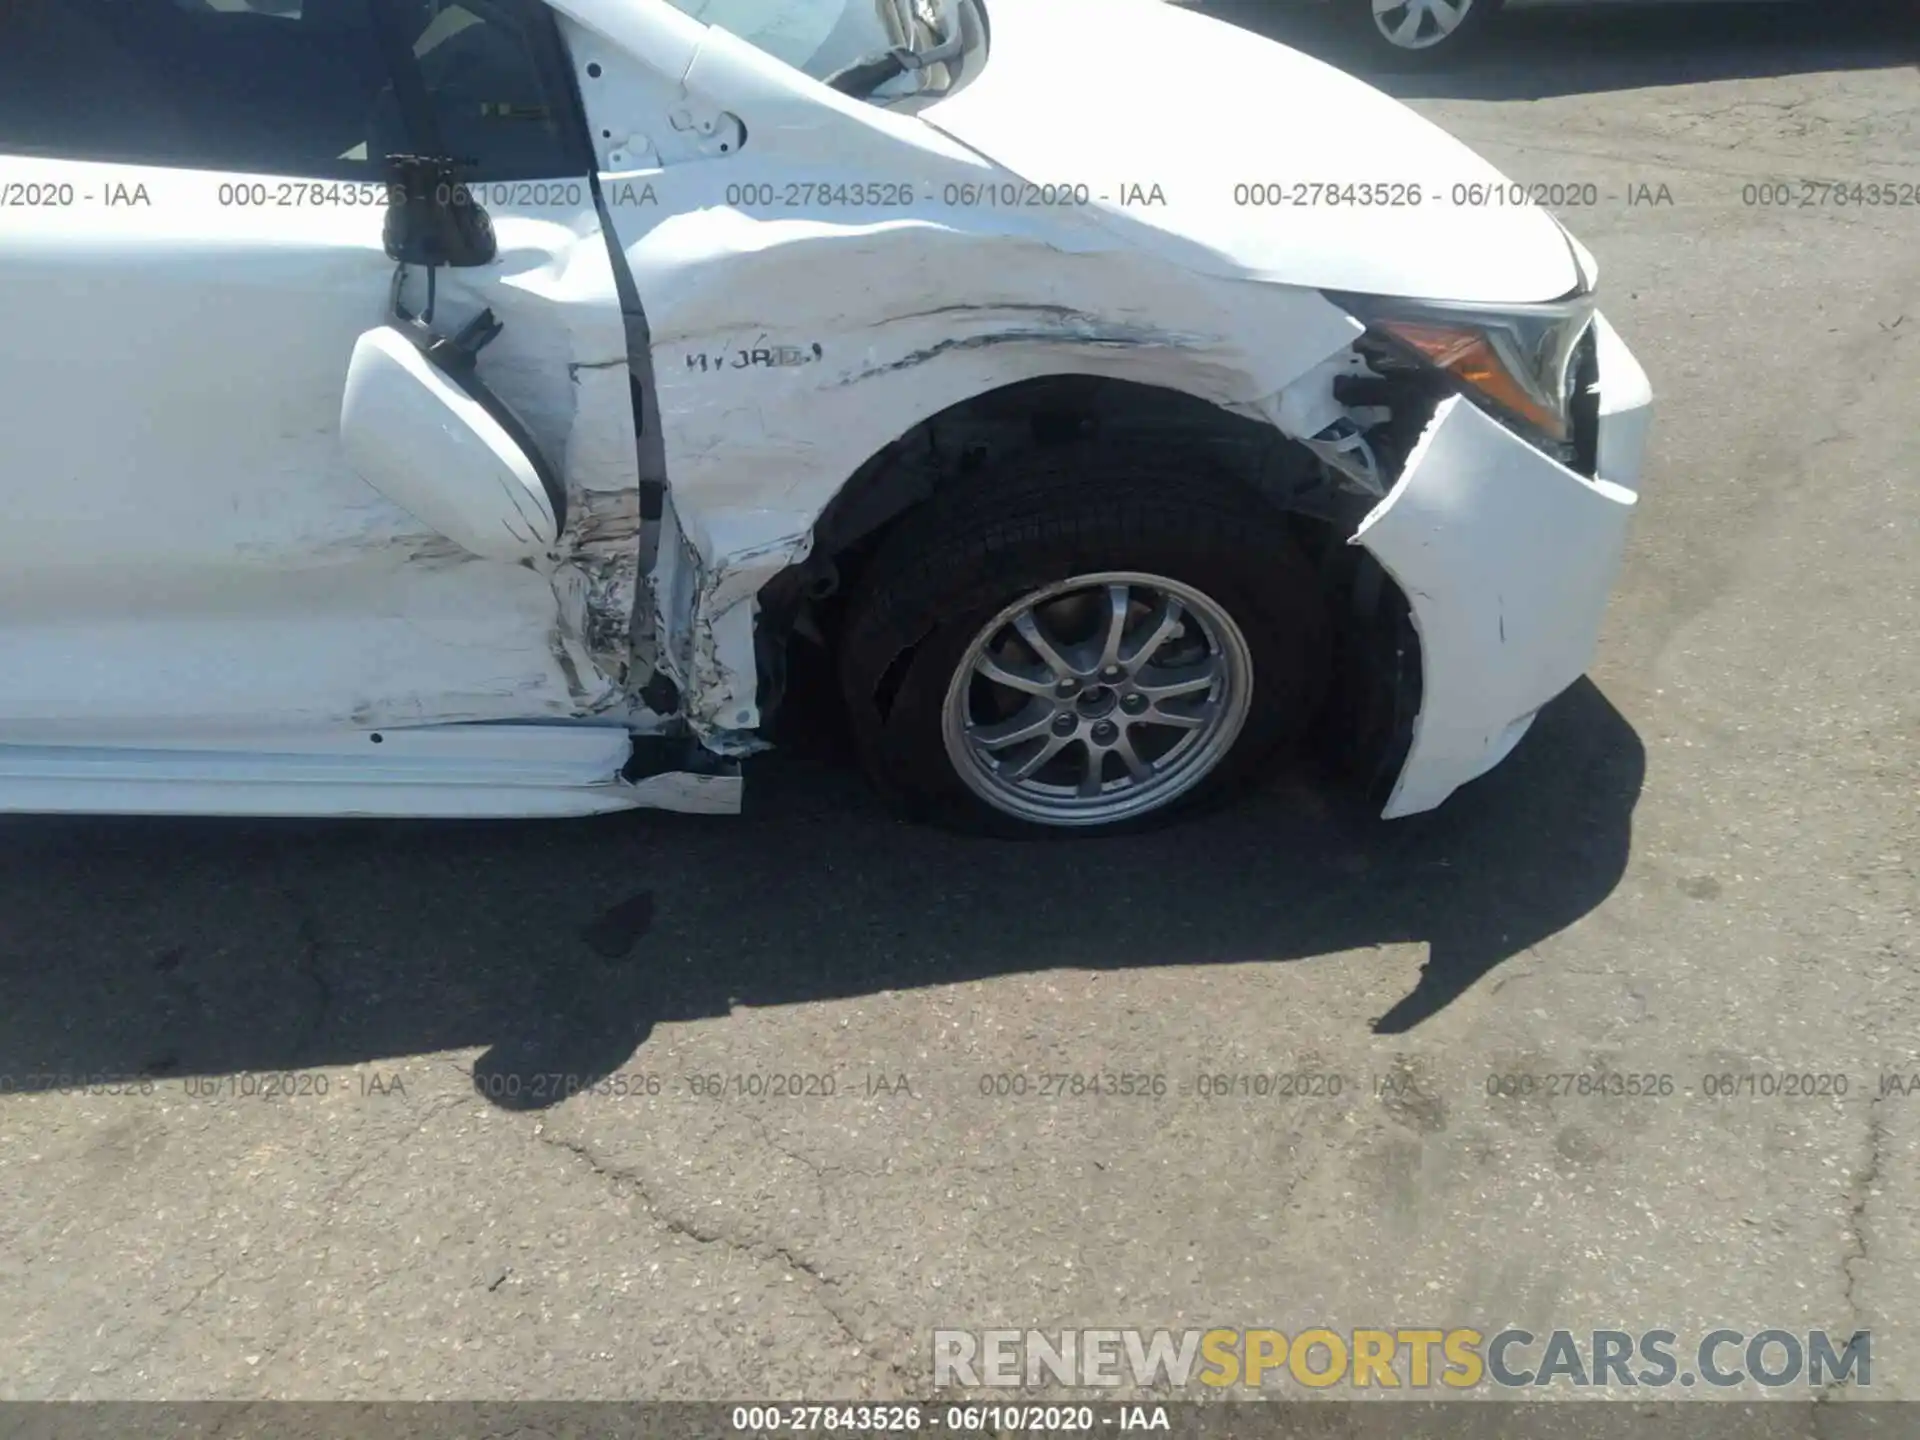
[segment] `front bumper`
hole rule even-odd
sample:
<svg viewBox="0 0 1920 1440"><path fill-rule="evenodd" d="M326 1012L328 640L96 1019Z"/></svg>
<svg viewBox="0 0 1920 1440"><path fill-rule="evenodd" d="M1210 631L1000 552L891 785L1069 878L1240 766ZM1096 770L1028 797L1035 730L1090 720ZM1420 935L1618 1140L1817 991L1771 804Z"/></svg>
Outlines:
<svg viewBox="0 0 1920 1440"><path fill-rule="evenodd" d="M1584 477L1535 448L1467 400L1444 400L1390 493L1370 512L1351 539L1372 554L1406 595L1421 651L1421 698L1408 753L1383 813L1392 819L1433 809L1464 784L1498 764L1522 738L1538 711L1580 677L1591 663L1609 593L1619 570L1629 518L1635 504L1653 397L1646 375L1604 317L1595 317L1600 401L1597 479Z"/></svg>

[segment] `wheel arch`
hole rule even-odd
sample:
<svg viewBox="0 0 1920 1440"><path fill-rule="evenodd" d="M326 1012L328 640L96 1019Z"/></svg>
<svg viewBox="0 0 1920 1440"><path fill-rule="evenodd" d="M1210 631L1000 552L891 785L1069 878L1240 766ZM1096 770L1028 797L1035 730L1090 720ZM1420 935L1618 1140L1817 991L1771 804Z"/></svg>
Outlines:
<svg viewBox="0 0 1920 1440"><path fill-rule="evenodd" d="M1022 378L964 396L922 416L866 458L823 506L813 526L809 554L771 584L798 576L810 582L859 562L862 552L912 510L1008 454L1121 433L1166 446L1186 443L1204 447L1224 468L1284 509L1313 513L1322 476L1310 453L1264 421L1235 413L1196 393L1168 383L1136 381L1082 370L1064 369Z"/></svg>
<svg viewBox="0 0 1920 1440"><path fill-rule="evenodd" d="M1362 548L1346 543L1374 501L1343 490L1313 453L1262 419L1242 415L1176 386L1063 369L972 393L916 420L859 465L818 514L806 558L778 573L759 592L755 639L762 717L771 728L786 692L791 646L801 636L833 653L846 600L878 547L900 522L1013 453L1124 436L1161 450L1192 447L1212 461L1211 470L1230 477L1286 517L1319 562L1327 592L1342 614L1342 689L1329 737L1371 789L1390 782L1407 745L1420 690L1420 655L1399 587Z"/></svg>

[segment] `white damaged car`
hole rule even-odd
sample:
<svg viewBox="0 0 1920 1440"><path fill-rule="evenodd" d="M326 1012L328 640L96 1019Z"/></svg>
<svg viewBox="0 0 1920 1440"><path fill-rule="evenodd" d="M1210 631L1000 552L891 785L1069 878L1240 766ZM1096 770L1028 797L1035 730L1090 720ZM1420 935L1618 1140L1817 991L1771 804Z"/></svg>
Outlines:
<svg viewBox="0 0 1920 1440"><path fill-rule="evenodd" d="M1391 817L1428 810L1500 761L1589 662L1634 505L1651 401L1646 375L1596 307L1593 258L1487 163L1391 98L1290 49L1148 0L14 0L0 84L0 810L283 815L554 816L639 807L737 809L741 758L767 746L795 646L827 648L871 775L907 811L971 829L1096 832L1159 818L1232 791L1309 735L1340 734Z"/></svg>

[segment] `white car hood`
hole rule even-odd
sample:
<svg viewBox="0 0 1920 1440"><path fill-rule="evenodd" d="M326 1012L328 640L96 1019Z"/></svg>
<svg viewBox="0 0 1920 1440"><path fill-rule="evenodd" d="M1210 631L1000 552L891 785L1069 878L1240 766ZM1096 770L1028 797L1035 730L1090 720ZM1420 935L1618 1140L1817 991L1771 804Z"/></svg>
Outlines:
<svg viewBox="0 0 1920 1440"><path fill-rule="evenodd" d="M981 73L952 97L921 111L921 119L1035 185L1087 185L1093 216L1201 272L1323 289L1494 304L1548 302L1576 290L1582 278L1568 236L1547 212L1534 206L1453 204L1456 183L1503 183L1502 173L1431 122L1357 79L1287 47L1159 0L988 0L990 55ZM1418 185L1420 205L1258 206L1235 202L1236 185ZM1124 203L1150 196L1157 185L1166 204Z"/></svg>

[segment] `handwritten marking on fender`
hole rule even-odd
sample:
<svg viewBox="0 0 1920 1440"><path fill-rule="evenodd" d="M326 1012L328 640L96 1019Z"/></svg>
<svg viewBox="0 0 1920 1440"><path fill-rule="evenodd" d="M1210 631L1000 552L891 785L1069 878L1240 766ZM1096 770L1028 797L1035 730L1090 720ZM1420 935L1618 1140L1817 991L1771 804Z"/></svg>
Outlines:
<svg viewBox="0 0 1920 1440"><path fill-rule="evenodd" d="M823 348L817 341L805 347L788 345L693 352L686 355L686 368L701 373L713 373L736 370L797 367L814 363L823 358Z"/></svg>

